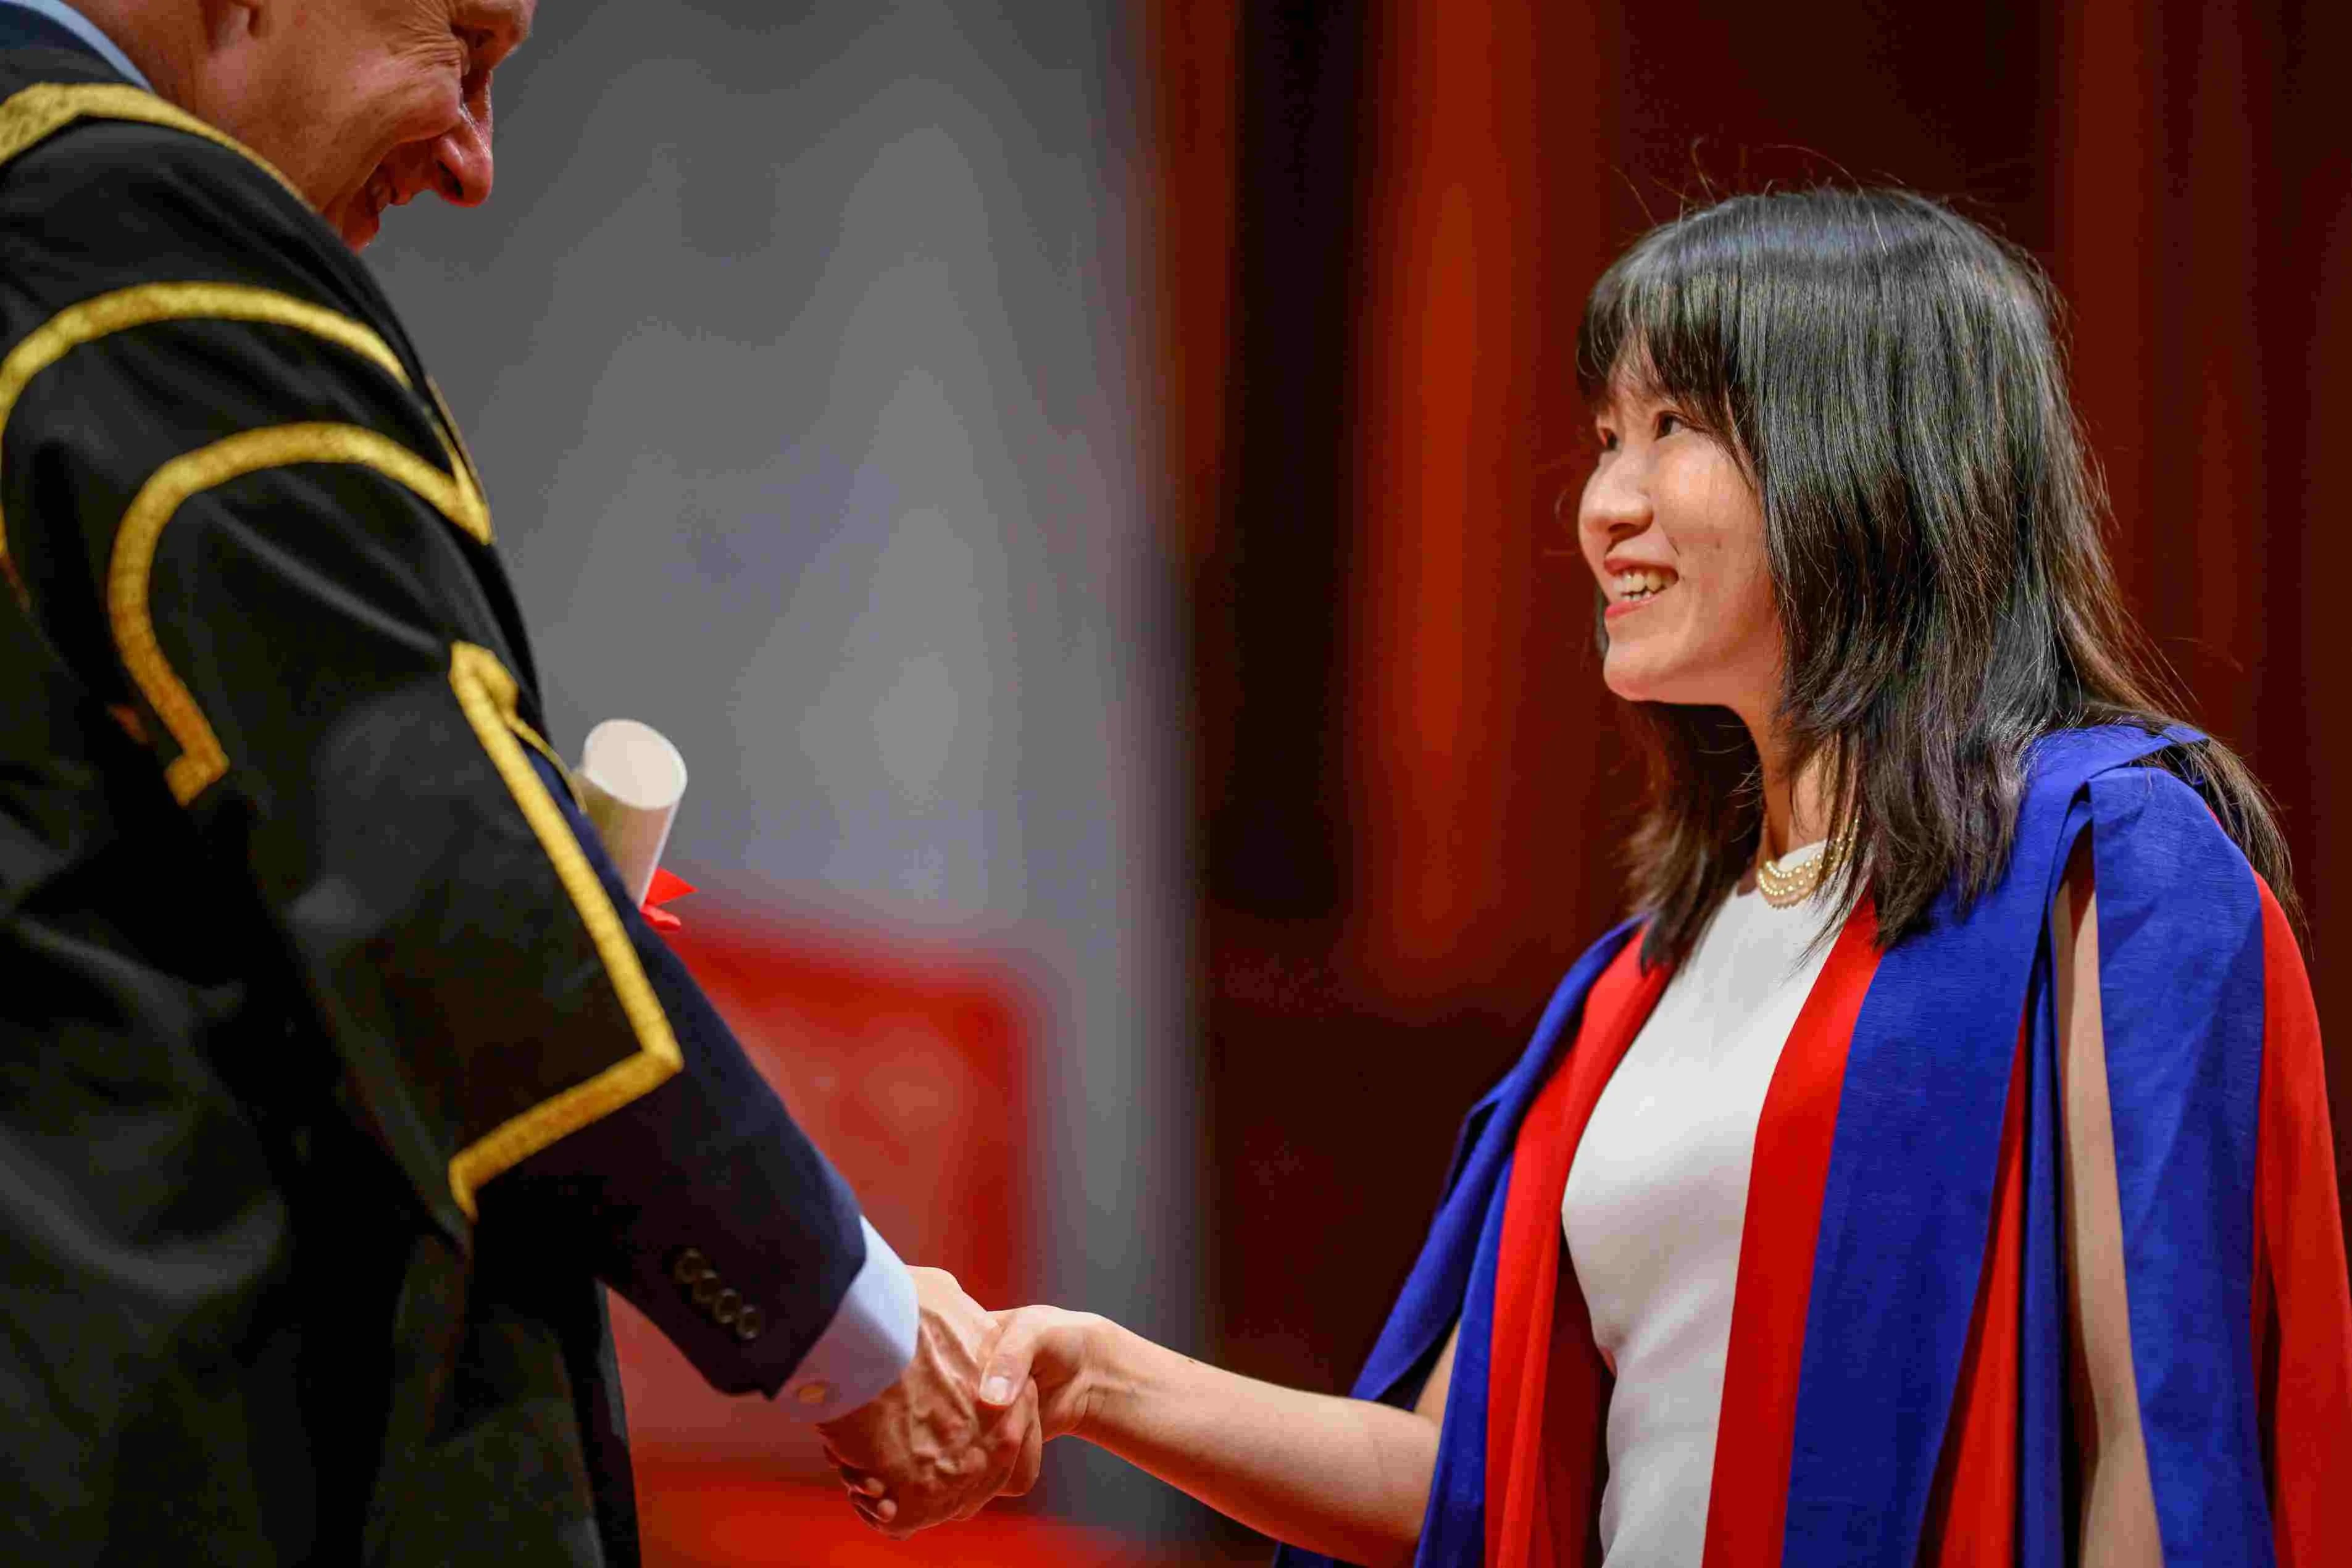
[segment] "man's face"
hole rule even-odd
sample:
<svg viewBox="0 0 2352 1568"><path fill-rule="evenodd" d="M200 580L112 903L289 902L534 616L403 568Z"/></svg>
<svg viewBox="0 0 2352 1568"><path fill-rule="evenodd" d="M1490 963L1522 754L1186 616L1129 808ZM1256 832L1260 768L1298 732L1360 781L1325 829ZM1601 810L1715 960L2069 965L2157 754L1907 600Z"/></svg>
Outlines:
<svg viewBox="0 0 2352 1568"><path fill-rule="evenodd" d="M487 199L492 184L492 77L495 67L528 36L538 0L263 0L250 41L254 59L229 127L278 165L355 250L374 238L383 209L429 191L468 206Z"/></svg>

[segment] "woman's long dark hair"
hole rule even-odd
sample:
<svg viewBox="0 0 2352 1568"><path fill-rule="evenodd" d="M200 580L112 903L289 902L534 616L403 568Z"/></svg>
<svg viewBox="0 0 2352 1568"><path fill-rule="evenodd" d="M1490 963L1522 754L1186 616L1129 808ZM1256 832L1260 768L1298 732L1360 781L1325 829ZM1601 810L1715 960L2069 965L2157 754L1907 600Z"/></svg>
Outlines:
<svg viewBox="0 0 2352 1568"><path fill-rule="evenodd" d="M1922 929L1948 886L1967 903L1999 879L2009 861L2029 745L2054 729L2121 721L2158 731L2171 723L2171 683L2121 607L2101 534L2106 501L2070 402L2049 282L2031 258L1943 205L1904 191L1814 189L1736 196L1654 228L1612 266L1593 289L1581 325L1578 378L1589 400L1625 375L1683 408L1737 454L1759 498L1787 663L1779 711L1793 769L1820 757L1831 770L1833 821L1854 823L1858 840L1837 881L1840 914L1867 892L1886 943ZM1644 960L1680 961L1757 854L1762 820L1759 762L1747 728L1725 709L1633 703L1650 759L1650 796L1630 847L1633 903L1651 917ZM2158 758L2195 785L2292 915L2295 908L2284 847L2263 794L2240 758L2216 742Z"/></svg>

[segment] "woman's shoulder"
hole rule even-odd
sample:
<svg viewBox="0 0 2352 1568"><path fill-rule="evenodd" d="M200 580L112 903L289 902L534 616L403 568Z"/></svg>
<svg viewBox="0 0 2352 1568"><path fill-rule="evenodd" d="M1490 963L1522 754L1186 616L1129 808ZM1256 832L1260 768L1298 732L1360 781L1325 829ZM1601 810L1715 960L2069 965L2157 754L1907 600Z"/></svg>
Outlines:
<svg viewBox="0 0 2352 1568"><path fill-rule="evenodd" d="M2261 953L2283 922L2276 897L2195 779L2155 759L2148 764L2107 769L2086 781L2088 826L2076 841L2067 879L2077 910L2095 898L2101 912L2102 949L2116 947L2127 933L2150 986L2161 991L2184 970L2199 970L2231 952ZM2121 951L2103 951L2102 972L2113 970L2123 957Z"/></svg>
<svg viewBox="0 0 2352 1568"><path fill-rule="evenodd" d="M2163 754L2137 763L2110 768L2086 780L2091 818L2103 841L2148 840L2179 846L2200 845L2237 851L2210 800Z"/></svg>
<svg viewBox="0 0 2352 1568"><path fill-rule="evenodd" d="M2054 835L2053 850L2080 852L2082 833L2087 829L2097 859L2113 849L2232 861L2248 874L2252 868L2203 787L2200 755L2207 738L2179 726L2155 732L2127 724L2054 731L2042 737L2033 747L2019 824L2021 850L2040 834Z"/></svg>
<svg viewBox="0 0 2352 1568"><path fill-rule="evenodd" d="M2226 800L2218 800L2206 784L2193 747L2174 747L2127 764L2105 769L2086 779L2084 792L2096 858L2107 858L2119 852L2187 863L2211 862L2213 870L2226 868L2238 877L2255 876L2248 856L2228 826Z"/></svg>

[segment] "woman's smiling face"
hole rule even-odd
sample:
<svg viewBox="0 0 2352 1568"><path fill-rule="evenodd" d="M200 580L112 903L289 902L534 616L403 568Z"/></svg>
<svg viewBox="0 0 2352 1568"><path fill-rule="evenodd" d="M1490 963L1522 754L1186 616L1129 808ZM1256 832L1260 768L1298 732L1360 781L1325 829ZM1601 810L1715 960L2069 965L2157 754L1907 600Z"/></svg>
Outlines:
<svg viewBox="0 0 2352 1568"><path fill-rule="evenodd" d="M1621 370L1594 416L1599 452L1578 508L1578 542L1606 600L1603 679L1612 692L1630 700L1727 707L1763 742L1778 704L1783 664L1783 645L1767 556L1763 515L1756 491L1727 438L1702 426L1696 412Z"/></svg>

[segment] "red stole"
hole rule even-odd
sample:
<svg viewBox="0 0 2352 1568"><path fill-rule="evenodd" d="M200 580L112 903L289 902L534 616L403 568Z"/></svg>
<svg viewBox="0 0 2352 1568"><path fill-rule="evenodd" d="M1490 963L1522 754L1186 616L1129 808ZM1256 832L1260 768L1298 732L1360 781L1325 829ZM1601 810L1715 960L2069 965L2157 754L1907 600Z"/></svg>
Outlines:
<svg viewBox="0 0 2352 1568"><path fill-rule="evenodd" d="M2274 1548L2279 1568L2317 1568L2339 1563L2352 1539L2352 1296L2346 1291L2347 1249L2340 1219L2325 1196L2335 1192L2336 1170L2327 1121L2296 1107L2326 1107L2325 1064L2315 1009L2299 947L2270 888L2260 887L2265 958L2264 1005L2269 1040L2262 1069L2262 1138L2256 1189L2253 1358L2264 1420L2263 1445L2269 1461Z"/></svg>
<svg viewBox="0 0 2352 1568"><path fill-rule="evenodd" d="M1576 1039L1524 1120L1516 1143L1499 1247L1488 1415L1486 1563L1496 1568L1576 1568L1586 1562L1591 1521L1597 1518L1609 1373L1593 1346L1590 1316L1571 1273L1563 1289L1561 1204L1577 1144L1606 1083L1662 994L1670 972L1664 966L1642 970L1639 939L1630 942L1591 987Z"/></svg>
<svg viewBox="0 0 2352 1568"><path fill-rule="evenodd" d="M1499 1249L1488 1422L1486 1563L1494 1568L1583 1568L1599 1561L1596 1524L1605 1463L1605 1416L1611 1376L1596 1349L1582 1292L1564 1261L1560 1211L1574 1153L1601 1093L1663 992L1669 972L1640 969L1637 940L1594 983L1574 1045L1528 1111L1516 1142ZM1841 931L1784 1048L1767 1095L1753 1168L1769 1173L1780 1202L1749 1204L1744 1230L1706 1547L1706 1568L1778 1564L1793 1431L1793 1391L1801 1351L1811 1261L1848 1039L1876 964L1874 914L1864 904Z"/></svg>

